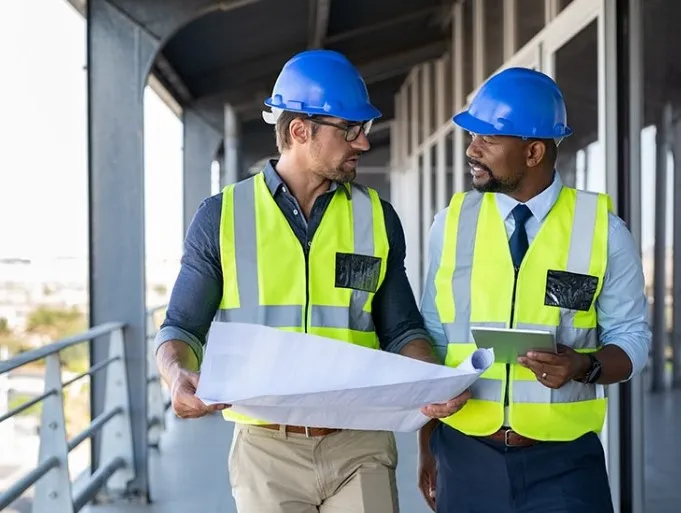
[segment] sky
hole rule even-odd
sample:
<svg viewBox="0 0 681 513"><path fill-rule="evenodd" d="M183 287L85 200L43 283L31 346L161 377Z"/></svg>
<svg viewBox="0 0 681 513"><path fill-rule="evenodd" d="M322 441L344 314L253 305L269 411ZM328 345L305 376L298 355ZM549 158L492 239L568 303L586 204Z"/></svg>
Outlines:
<svg viewBox="0 0 681 513"><path fill-rule="evenodd" d="M85 20L64 0L21 0L17 1L0 1L0 64L2 68L0 84L0 257L44 258L65 257L87 258L87 127L86 55ZM148 87L145 96L145 134L147 238L147 252L149 259L180 257L182 244L182 123Z"/></svg>

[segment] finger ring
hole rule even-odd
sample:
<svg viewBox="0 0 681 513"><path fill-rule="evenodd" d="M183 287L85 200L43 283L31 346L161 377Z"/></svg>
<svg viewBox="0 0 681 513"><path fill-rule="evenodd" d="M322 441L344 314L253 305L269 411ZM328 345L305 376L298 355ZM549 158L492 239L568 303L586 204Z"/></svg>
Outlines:
<svg viewBox="0 0 681 513"><path fill-rule="evenodd" d="M541 376L541 379L544 380L547 378L547 373L545 372L543 372Z"/></svg>

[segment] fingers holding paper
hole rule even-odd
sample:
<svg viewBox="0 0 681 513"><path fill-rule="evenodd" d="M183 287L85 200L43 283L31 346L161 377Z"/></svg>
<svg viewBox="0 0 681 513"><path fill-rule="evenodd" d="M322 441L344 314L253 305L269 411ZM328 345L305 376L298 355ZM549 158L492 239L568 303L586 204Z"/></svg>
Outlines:
<svg viewBox="0 0 681 513"><path fill-rule="evenodd" d="M217 404L207 405L203 402L195 395L198 384L199 374L184 369L180 369L172 381L170 389L172 408L176 415L181 418L199 418L211 413L225 409L230 406L225 404Z"/></svg>
<svg viewBox="0 0 681 513"><path fill-rule="evenodd" d="M421 409L421 412L425 415L432 418L445 418L459 411L472 396L470 390L466 390L461 394L451 399L445 403L431 404L426 406Z"/></svg>

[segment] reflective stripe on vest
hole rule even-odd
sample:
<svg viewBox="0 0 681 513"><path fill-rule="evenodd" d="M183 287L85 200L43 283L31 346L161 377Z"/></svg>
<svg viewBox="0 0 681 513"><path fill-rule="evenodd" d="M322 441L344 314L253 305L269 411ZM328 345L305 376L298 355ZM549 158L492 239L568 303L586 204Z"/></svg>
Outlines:
<svg viewBox="0 0 681 513"><path fill-rule="evenodd" d="M607 259L607 218L610 200L605 196L563 187L555 205L544 221L519 270L515 301L514 328L550 330L559 342L580 351L592 351L598 348L597 322L594 304L601 287ZM510 320L513 273L507 234L493 195L473 191L452 197L445 228L445 238L439 267L436 276L436 305L448 340L447 365L458 365L475 347L469 328L479 326L506 328ZM558 390L549 389L539 382L531 371L518 365L511 365L509 421L515 431L533 438L547 440L573 439L588 431L601 429L605 413L604 390L602 386L571 382ZM503 402L506 383L506 365L494 364L472 388L473 398L462 411L444 421L469 435L485 435L496 431L503 423ZM587 312L545 305L547 270L562 271L598 277L598 285Z"/></svg>
<svg viewBox="0 0 681 513"><path fill-rule="evenodd" d="M215 321L252 323L279 328L304 326L304 305L259 305L258 254L256 235L256 216L255 212L256 180L251 179L237 183L234 187L234 249L236 264L236 274L239 287L239 308L220 308L215 316ZM309 326L373 332L374 326L371 312L363 310L369 298L369 291L353 290L351 303L348 307L316 305L310 305ZM367 189L357 185L352 185L352 210L354 253L366 255L374 255L374 218L372 200ZM338 194L344 194L339 188Z"/></svg>

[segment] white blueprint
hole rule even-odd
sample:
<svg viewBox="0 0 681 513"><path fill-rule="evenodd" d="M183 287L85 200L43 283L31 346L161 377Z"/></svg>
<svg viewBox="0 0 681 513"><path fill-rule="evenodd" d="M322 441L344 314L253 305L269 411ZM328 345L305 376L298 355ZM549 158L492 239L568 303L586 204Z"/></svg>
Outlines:
<svg viewBox="0 0 681 513"><path fill-rule="evenodd" d="M231 404L234 411L274 423L313 427L401 431L414 431L430 420L419 412L426 404L445 402L468 388L494 361L493 351L480 348L457 368L431 364L402 356L313 335L289 332L257 325L215 322L211 326L196 395L207 405L218 402Z"/></svg>

